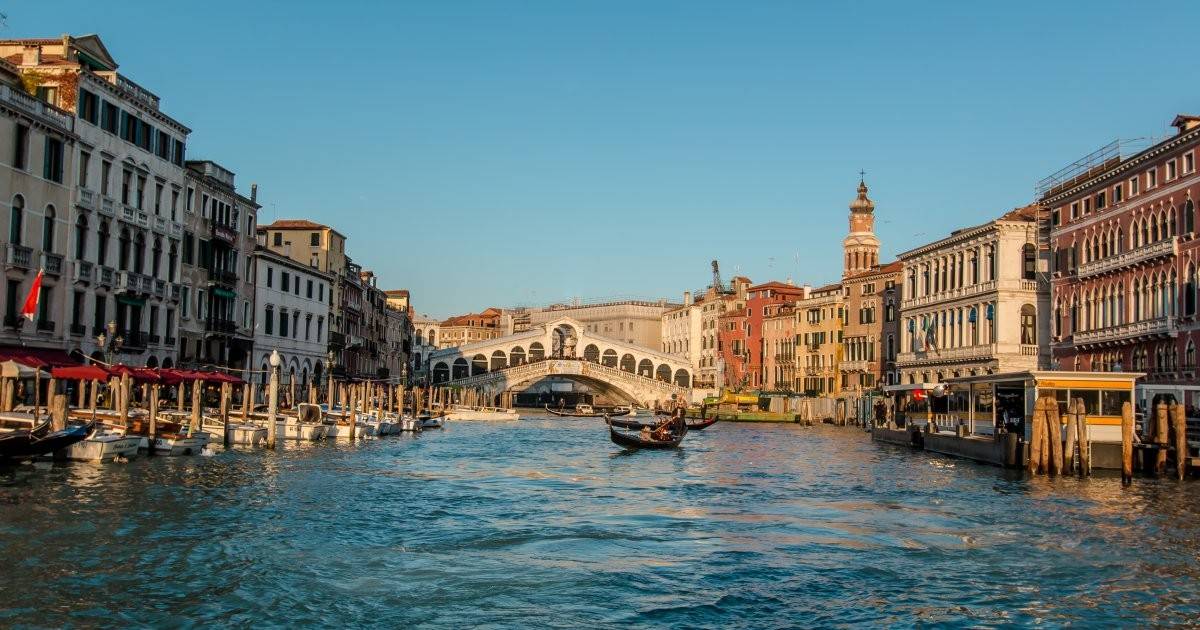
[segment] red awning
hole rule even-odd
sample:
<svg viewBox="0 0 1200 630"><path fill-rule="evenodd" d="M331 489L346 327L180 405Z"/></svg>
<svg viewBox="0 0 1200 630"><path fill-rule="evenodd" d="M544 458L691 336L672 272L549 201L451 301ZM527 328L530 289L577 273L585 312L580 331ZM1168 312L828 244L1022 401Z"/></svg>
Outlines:
<svg viewBox="0 0 1200 630"><path fill-rule="evenodd" d="M213 371L215 372L210 372L204 373L204 380L210 382L219 383L242 384L244 383L243 379L228 373Z"/></svg>
<svg viewBox="0 0 1200 630"><path fill-rule="evenodd" d="M107 380L110 375L108 371L96 365L79 365L77 366L53 367L51 371L51 376L56 379L75 380Z"/></svg>
<svg viewBox="0 0 1200 630"><path fill-rule="evenodd" d="M65 351L59 349L45 348L36 348L17 346L0 346L0 362L11 360L24 365L35 368L40 368L56 366L78 366L80 362L71 358Z"/></svg>
<svg viewBox="0 0 1200 630"><path fill-rule="evenodd" d="M109 372L115 376L120 376L124 374L128 374L132 380L142 382L158 382L161 380L155 371L147 368L131 367L123 365L116 365L109 368Z"/></svg>

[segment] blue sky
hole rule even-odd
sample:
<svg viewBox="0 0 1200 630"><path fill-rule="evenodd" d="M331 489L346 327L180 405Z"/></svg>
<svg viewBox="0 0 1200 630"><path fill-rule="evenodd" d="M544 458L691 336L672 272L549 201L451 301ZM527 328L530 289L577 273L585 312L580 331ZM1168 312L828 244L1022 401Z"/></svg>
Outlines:
<svg viewBox="0 0 1200 630"><path fill-rule="evenodd" d="M127 75L161 96L165 111L193 128L188 155L215 160L236 171L242 191L257 181L264 220L304 217L332 224L349 236L350 255L379 274L386 288L410 288L418 310L441 316L487 307L622 295L674 297L709 280L708 260L719 259L725 274L819 284L838 278L847 211L861 169L866 169L885 258L962 226L977 223L1032 200L1034 182L1112 139L1165 134L1175 113L1200 111L1194 51L1188 46L1200 7L1194 3L732 2L234 2L172 3L170 12L151 2L88 3L58 0L8 6L4 38L99 32Z"/></svg>

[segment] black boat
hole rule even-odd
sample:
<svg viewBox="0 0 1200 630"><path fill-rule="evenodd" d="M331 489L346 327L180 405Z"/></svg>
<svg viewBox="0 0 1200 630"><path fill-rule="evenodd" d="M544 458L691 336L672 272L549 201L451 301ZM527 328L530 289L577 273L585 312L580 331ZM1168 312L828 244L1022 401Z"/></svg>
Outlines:
<svg viewBox="0 0 1200 630"><path fill-rule="evenodd" d="M30 429L18 429L0 435L0 459L4 459L20 457L27 457L32 444L49 436L51 420L48 416L42 423Z"/></svg>
<svg viewBox="0 0 1200 630"><path fill-rule="evenodd" d="M62 430L49 433L42 438L31 442L25 456L32 457L50 454L57 450L66 448L87 438L93 431L95 423L91 420L82 424L73 424Z"/></svg>
<svg viewBox="0 0 1200 630"><path fill-rule="evenodd" d="M644 428L654 429L657 425L656 423L643 423L636 420L621 420L609 418L607 420L609 425L626 429L637 430ZM686 426L689 431L697 431L705 429L718 421L718 417L714 416L713 417L694 421L687 421Z"/></svg>
<svg viewBox="0 0 1200 630"><path fill-rule="evenodd" d="M686 431L682 433L672 436L670 440L644 439L638 435L625 433L621 432L610 426L610 437L613 443L626 448L666 449L678 447L686 435Z"/></svg>

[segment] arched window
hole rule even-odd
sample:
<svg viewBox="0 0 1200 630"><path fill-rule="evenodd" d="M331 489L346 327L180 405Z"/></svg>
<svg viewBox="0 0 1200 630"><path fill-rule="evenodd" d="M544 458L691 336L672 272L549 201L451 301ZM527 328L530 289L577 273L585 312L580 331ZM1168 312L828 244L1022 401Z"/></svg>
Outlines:
<svg viewBox="0 0 1200 630"><path fill-rule="evenodd" d="M96 264L107 265L107 254L109 241L110 237L109 224L107 220L101 220L98 229L97 256Z"/></svg>
<svg viewBox="0 0 1200 630"><path fill-rule="evenodd" d="M526 361L526 354L524 348L519 346L511 348L509 355L509 364L512 366L523 365Z"/></svg>
<svg viewBox="0 0 1200 630"><path fill-rule="evenodd" d="M544 346L539 342L533 342L530 346L528 356L529 363L545 360L545 353Z"/></svg>
<svg viewBox="0 0 1200 630"><path fill-rule="evenodd" d="M20 246L23 242L22 236L23 232L23 220L24 200L21 195L15 195L12 202L10 216L10 222L9 243Z"/></svg>
<svg viewBox="0 0 1200 630"><path fill-rule="evenodd" d="M1196 314L1197 300L1197 284L1196 267L1194 263L1189 263L1184 288L1184 316L1192 316Z"/></svg>
<svg viewBox="0 0 1200 630"><path fill-rule="evenodd" d="M43 251L50 253L54 253L54 227L56 216L55 208L51 205L47 205L43 219L42 246Z"/></svg>
<svg viewBox="0 0 1200 630"><path fill-rule="evenodd" d="M1173 205L1169 210L1168 229L1165 238L1173 236L1177 234L1177 229L1178 225L1176 216L1177 210Z"/></svg>
<svg viewBox="0 0 1200 630"><path fill-rule="evenodd" d="M1196 230L1196 213L1195 206L1192 200L1190 198L1185 201L1183 208L1184 233L1194 233Z"/></svg>
<svg viewBox="0 0 1200 630"><path fill-rule="evenodd" d="M176 241L171 240L169 248L168 259L167 280L173 282L177 281L176 274L176 267L178 255L178 247Z"/></svg>
<svg viewBox="0 0 1200 630"><path fill-rule="evenodd" d="M1141 222L1141 237L1139 245L1146 245L1150 243L1150 227L1151 219L1145 216Z"/></svg>
<svg viewBox="0 0 1200 630"><path fill-rule="evenodd" d="M1028 280L1036 280L1036 246L1031 243L1026 243L1023 248L1023 279Z"/></svg>
<svg viewBox="0 0 1200 630"><path fill-rule="evenodd" d="M145 249L146 245L144 232L138 231L134 239L134 263L133 270L139 273L144 273L145 263Z"/></svg>
<svg viewBox="0 0 1200 630"><path fill-rule="evenodd" d="M1188 370L1194 370L1196 367L1196 349L1194 341L1190 340L1189 341L1186 347L1184 359L1184 368Z"/></svg>
<svg viewBox="0 0 1200 630"><path fill-rule="evenodd" d="M77 220L76 225L75 254L75 258L81 260L85 258L88 224L86 216L80 215Z"/></svg>
<svg viewBox="0 0 1200 630"><path fill-rule="evenodd" d="M119 237L118 266L120 270L129 270L129 262L131 242L131 236L128 228L122 228Z"/></svg>
<svg viewBox="0 0 1200 630"><path fill-rule="evenodd" d="M151 275L158 276L160 270L162 254L162 243L161 238L156 236L154 240L152 252L152 258Z"/></svg>

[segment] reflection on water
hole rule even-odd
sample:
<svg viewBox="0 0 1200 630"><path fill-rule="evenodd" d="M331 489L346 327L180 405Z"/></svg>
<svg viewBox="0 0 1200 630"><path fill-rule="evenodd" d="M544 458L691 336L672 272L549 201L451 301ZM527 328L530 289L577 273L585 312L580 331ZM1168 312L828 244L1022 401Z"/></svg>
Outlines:
<svg viewBox="0 0 1200 630"><path fill-rule="evenodd" d="M1115 477L1027 480L1009 471L873 444L853 429L721 424L689 436L682 450L667 452L624 452L611 444L599 422L537 418L514 423L453 423L444 431L351 443L290 444L276 452L236 449L209 457L137 458L126 464L25 466L0 471L0 624L189 626L269 624L343 626L584 625L595 627L640 624L737 627L852 624L1057 625L1072 622L1087 626L1192 623L1200 613L1200 502L1194 484L1146 480L1124 489Z"/></svg>

